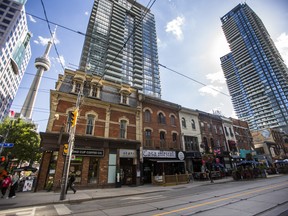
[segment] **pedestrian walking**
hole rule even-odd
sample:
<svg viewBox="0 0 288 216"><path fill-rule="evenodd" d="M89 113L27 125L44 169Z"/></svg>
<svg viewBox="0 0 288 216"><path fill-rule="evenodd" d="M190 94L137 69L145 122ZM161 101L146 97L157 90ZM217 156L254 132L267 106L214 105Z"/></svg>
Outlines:
<svg viewBox="0 0 288 216"><path fill-rule="evenodd" d="M75 173L73 172L71 172L69 176L68 182L67 186L66 193L67 194L69 187L72 191L73 189L74 195L76 192L76 190L73 186L74 183L76 179L75 177Z"/></svg>
<svg viewBox="0 0 288 216"><path fill-rule="evenodd" d="M1 198L4 198L7 190L8 190L11 185L12 181L11 183L11 179L10 175L5 175L1 185L1 191L2 195Z"/></svg>
<svg viewBox="0 0 288 216"><path fill-rule="evenodd" d="M9 193L8 198L15 198L16 196L16 191L18 187L19 177L18 173L15 173L12 178L12 181Z"/></svg>

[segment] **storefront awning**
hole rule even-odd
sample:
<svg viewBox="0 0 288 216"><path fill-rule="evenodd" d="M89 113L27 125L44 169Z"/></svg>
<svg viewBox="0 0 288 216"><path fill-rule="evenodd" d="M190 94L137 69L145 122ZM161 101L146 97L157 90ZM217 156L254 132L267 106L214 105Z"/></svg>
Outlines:
<svg viewBox="0 0 288 216"><path fill-rule="evenodd" d="M186 161L182 160L184 161L180 160L164 160L150 159L150 161L160 163L168 163L183 162L183 163Z"/></svg>

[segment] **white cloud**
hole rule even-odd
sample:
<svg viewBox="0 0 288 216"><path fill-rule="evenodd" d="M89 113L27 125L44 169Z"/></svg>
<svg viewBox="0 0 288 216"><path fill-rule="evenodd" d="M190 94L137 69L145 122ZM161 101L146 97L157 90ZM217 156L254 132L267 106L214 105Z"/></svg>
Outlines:
<svg viewBox="0 0 288 216"><path fill-rule="evenodd" d="M201 93L199 94L203 96L207 95L211 95L215 97L216 96L221 92L218 92L222 90L222 87L210 85L207 85L203 87L198 90Z"/></svg>
<svg viewBox="0 0 288 216"><path fill-rule="evenodd" d="M207 74L206 77L209 81L210 80L211 83L217 82L218 83L225 84L226 82L224 75L222 71L217 71L219 72Z"/></svg>
<svg viewBox="0 0 288 216"><path fill-rule="evenodd" d="M288 64L288 34L285 33L287 32L284 32L276 39L275 44L281 55L283 59L287 66Z"/></svg>
<svg viewBox="0 0 288 216"><path fill-rule="evenodd" d="M168 45L166 43L161 41L160 38L157 38L157 42L158 48L164 48Z"/></svg>
<svg viewBox="0 0 288 216"><path fill-rule="evenodd" d="M58 59L57 57L56 60L64 66L65 66L65 61L64 56L60 55Z"/></svg>
<svg viewBox="0 0 288 216"><path fill-rule="evenodd" d="M182 26L184 25L185 19L183 16L178 16L177 18L167 23L165 32L170 32L174 35L175 35L177 40L181 40L183 39L183 35Z"/></svg>
<svg viewBox="0 0 288 216"><path fill-rule="evenodd" d="M34 43L43 45L43 46L47 45L47 44L50 39L51 38L45 38L41 36L38 36L38 40L34 40ZM61 42L57 39L57 38L56 36L54 39L54 43L57 44Z"/></svg>
<svg viewBox="0 0 288 216"><path fill-rule="evenodd" d="M28 15L30 21L34 23L36 23L36 20L30 15Z"/></svg>

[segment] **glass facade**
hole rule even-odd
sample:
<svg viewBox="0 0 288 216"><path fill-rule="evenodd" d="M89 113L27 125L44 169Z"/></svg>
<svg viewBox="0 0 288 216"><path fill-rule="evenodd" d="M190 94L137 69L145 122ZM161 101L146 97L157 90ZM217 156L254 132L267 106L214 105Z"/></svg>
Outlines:
<svg viewBox="0 0 288 216"><path fill-rule="evenodd" d="M110 0L95 0L89 21L80 61L80 70L90 74L94 74L100 76L104 79L114 82L128 84L139 90L140 93L160 98L161 92L158 58L157 40L154 15L146 8L135 1L129 0L114 1Z"/></svg>
<svg viewBox="0 0 288 216"><path fill-rule="evenodd" d="M24 5L26 1L22 0L14 1L0 1L0 12L2 19L0 19L0 122L8 115L13 101L27 66L31 57L30 39L31 35L28 31L27 22L26 18Z"/></svg>
<svg viewBox="0 0 288 216"><path fill-rule="evenodd" d="M224 33L231 50L231 53L221 57L221 64L226 80L229 91L232 98L232 102L237 115L241 119L248 122L251 130L258 130L264 128L281 128L287 131L288 123L288 70L285 64L261 20L248 5L245 3L237 6L221 18L222 26Z"/></svg>

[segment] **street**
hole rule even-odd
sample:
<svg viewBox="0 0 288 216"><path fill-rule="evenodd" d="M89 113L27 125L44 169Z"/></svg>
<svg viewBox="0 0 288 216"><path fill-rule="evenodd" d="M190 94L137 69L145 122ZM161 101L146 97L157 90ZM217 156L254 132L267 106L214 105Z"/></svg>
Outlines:
<svg viewBox="0 0 288 216"><path fill-rule="evenodd" d="M220 183L216 183L204 182L202 185L195 187L193 182L185 185L180 185L177 187L170 186L168 190L151 193L111 198L106 198L88 201L82 200L66 203L62 203L44 206L35 206L31 207L15 208L11 205L7 210L0 211L0 215L82 215L111 216L130 215L145 216L152 215L156 216L195 215L199 216L216 215L223 215L246 216L254 215L265 216L288 215L288 175L279 177L246 181L232 181Z"/></svg>

